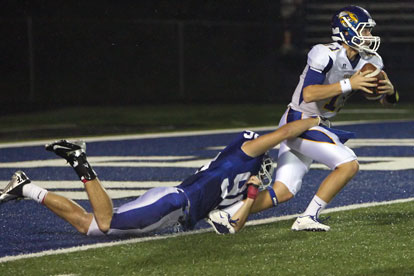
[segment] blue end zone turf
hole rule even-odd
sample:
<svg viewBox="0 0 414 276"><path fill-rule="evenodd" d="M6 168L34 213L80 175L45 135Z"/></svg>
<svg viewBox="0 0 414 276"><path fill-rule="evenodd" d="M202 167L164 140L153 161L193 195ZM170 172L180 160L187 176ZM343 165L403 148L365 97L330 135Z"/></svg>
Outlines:
<svg viewBox="0 0 414 276"><path fill-rule="evenodd" d="M103 163L92 163L101 180L106 181L161 181L180 181L194 172L197 167L174 167L175 162L180 161L175 157L186 156L186 160L211 159L234 137L233 133L175 137L152 138L95 142L89 142L87 152L90 157L109 156L158 157L171 166L158 166L160 160L130 160L131 163L145 162L147 167L133 166L108 166ZM119 238L90 238L77 233L71 226L42 206L30 200L20 200L0 204L0 257L101 242L121 239ZM414 193L414 169L396 170L362 170L328 206L333 207L366 202L381 201L412 197ZM14 162L57 159L41 146L0 148L0 181L6 183L14 172L20 169L24 170L34 183L44 181L57 180L78 181L74 172L68 165L55 167L39 167L35 165L26 167L13 166L9 167L3 164ZM253 219L299 213L303 211L317 189L320 183L328 174L329 170L313 169L304 177L302 189L294 199L277 207L252 216ZM414 139L414 122L396 122L392 123L374 123L342 126L338 128L358 133L356 139ZM380 163L385 161L377 160L373 157L405 157L414 158L414 144L395 144L387 146L360 146L353 149L360 159L360 164ZM116 207L130 200L130 198L113 200ZM86 200L77 201L89 211L91 207ZM205 222L200 222L196 228L208 227ZM277 149L270 152L273 157L277 157ZM147 162L154 162L154 166L149 166ZM164 158L168 156L173 156L172 160ZM364 161L368 157L373 160Z"/></svg>

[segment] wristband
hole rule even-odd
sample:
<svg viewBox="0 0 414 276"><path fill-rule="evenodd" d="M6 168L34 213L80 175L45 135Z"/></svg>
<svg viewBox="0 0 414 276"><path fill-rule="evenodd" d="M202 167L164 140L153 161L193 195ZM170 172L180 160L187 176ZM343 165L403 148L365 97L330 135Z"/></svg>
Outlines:
<svg viewBox="0 0 414 276"><path fill-rule="evenodd" d="M387 102L390 103L397 103L399 100L399 96L398 91L394 90L396 91L391 95L388 95L385 97Z"/></svg>
<svg viewBox="0 0 414 276"><path fill-rule="evenodd" d="M247 185L248 185L247 193L247 197L253 199L253 200L256 199L256 198L258 194L259 190L257 185L252 183L248 183Z"/></svg>
<svg viewBox="0 0 414 276"><path fill-rule="evenodd" d="M350 81L350 79L344 79L339 82L341 87L342 93L347 93L352 91L352 87Z"/></svg>

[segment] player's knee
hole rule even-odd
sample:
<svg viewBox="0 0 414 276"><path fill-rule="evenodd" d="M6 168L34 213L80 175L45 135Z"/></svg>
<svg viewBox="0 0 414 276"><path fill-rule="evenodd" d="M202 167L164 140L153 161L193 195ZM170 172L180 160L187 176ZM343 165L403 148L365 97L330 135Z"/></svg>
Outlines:
<svg viewBox="0 0 414 276"><path fill-rule="evenodd" d="M78 232L85 235L88 233L89 227L90 226L86 226L85 224L85 226L77 228Z"/></svg>
<svg viewBox="0 0 414 276"><path fill-rule="evenodd" d="M282 203L288 201L294 197L294 193L293 195L289 190L286 185L279 181L276 181L273 186L273 189L277 198L277 203Z"/></svg>
<svg viewBox="0 0 414 276"><path fill-rule="evenodd" d="M282 203L288 201L294 197L294 195L292 193L288 192L280 194L276 194L278 199L278 203Z"/></svg>
<svg viewBox="0 0 414 276"><path fill-rule="evenodd" d="M96 217L96 219L99 230L103 232L104 233L106 233L110 228L112 217L113 216L102 216L100 217Z"/></svg>
<svg viewBox="0 0 414 276"><path fill-rule="evenodd" d="M345 163L339 166L342 170L346 171L347 174L351 177L352 177L358 173L359 169L359 164L357 160L353 160L353 161Z"/></svg>
<svg viewBox="0 0 414 276"><path fill-rule="evenodd" d="M85 214L81 219L80 217L79 223L75 225L75 228L82 234L87 234L89 230L89 228L93 220L93 214L89 213L85 213Z"/></svg>

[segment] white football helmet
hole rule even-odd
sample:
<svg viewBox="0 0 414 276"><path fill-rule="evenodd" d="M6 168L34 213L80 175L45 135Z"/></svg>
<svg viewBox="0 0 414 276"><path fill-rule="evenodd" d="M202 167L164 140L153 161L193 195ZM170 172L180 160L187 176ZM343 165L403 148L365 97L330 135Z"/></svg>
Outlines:
<svg viewBox="0 0 414 276"><path fill-rule="evenodd" d="M268 186L273 183L273 174L275 170L276 166L276 165L271 157L266 153L263 158L263 160L260 169L258 173L258 177L262 183L261 188L262 189L266 188Z"/></svg>

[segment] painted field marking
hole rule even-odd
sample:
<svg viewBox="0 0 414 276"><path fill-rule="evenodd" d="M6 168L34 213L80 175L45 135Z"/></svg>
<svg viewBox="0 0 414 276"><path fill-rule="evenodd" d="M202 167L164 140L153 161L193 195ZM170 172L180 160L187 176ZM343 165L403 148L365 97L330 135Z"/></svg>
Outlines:
<svg viewBox="0 0 414 276"><path fill-rule="evenodd" d="M100 157L100 159L106 158L106 161L94 162L95 157L91 156L87 158L94 167L126 167L143 168L147 167L170 168L191 168L196 169L204 165L212 159L210 158L181 161L166 162L162 161L142 162L130 162L130 159L136 158L138 159L141 157L133 156L127 157L128 161L112 161L113 158L117 158L117 156ZM398 157L388 156L384 157L378 156L362 156L357 159L364 162L360 164L360 170L399 170L414 169L414 156L402 157ZM14 168L19 169L30 168L53 167L69 167L63 159L53 159L51 160L39 160L15 162L0 162L0 168ZM327 167L321 164L313 164L311 167L321 169L327 169Z"/></svg>
<svg viewBox="0 0 414 276"><path fill-rule="evenodd" d="M24 254L13 256L8 256L0 258L0 263L14 261L23 259L40 257L52 255L65 254L74 252L85 251L90 249L94 249L114 246L144 242L148 241L159 240L203 233L212 232L213 228L206 228L208 229L203 229L192 231L156 236L130 239L121 241L100 243L95 244L72 247L64 249L50 250L36 253ZM322 213L326 214L335 212L352 210L377 206L409 202L414 201L414 196L413 198L401 199L389 201L365 203L332 208L324 210ZM250 221L246 223L246 226L260 225L265 224L293 219L301 214L294 214L285 216L275 217Z"/></svg>
<svg viewBox="0 0 414 276"><path fill-rule="evenodd" d="M341 110L341 114L359 114L363 113L368 114L403 114L410 113L411 111L407 109L392 109L380 108L376 108L374 109L347 109Z"/></svg>
<svg viewBox="0 0 414 276"><path fill-rule="evenodd" d="M158 187L170 187L179 185L182 182L176 181L101 181L112 199L117 199L131 197L139 197L151 188ZM51 181L41 180L39 181L32 181L32 183L55 193L74 200L88 200L88 197L84 189L84 184L80 181ZM0 181L0 187L4 187L7 185L8 181Z"/></svg>
<svg viewBox="0 0 414 276"><path fill-rule="evenodd" d="M278 126L265 126L263 127L248 127L242 128L224 129L212 130L190 131L182 131L163 133L134 134L126 135L114 135L91 137L75 137L69 138L72 140L81 139L88 142L112 141L155 138L173 137L194 136L216 134L223 134L239 132L246 130L246 129L258 132L261 131L270 131L275 130ZM386 123L407 122L414 121L411 119L404 120L370 120L348 121L342 121L334 122L334 126L350 125L381 123ZM30 146L43 146L52 141L49 139L47 140L41 140L21 142L6 142L0 143L0 148L8 148Z"/></svg>

